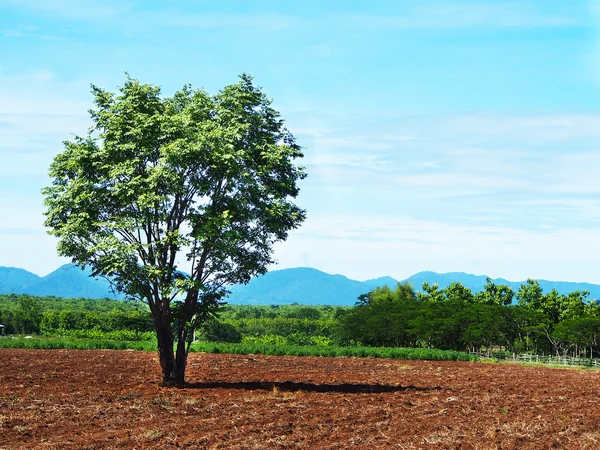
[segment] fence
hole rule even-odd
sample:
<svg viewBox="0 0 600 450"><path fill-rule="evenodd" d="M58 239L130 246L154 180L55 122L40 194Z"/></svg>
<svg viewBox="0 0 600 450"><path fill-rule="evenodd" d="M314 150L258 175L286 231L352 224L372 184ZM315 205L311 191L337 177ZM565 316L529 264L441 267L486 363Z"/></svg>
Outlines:
<svg viewBox="0 0 600 450"><path fill-rule="evenodd" d="M600 367L600 359L592 358L578 358L563 356L541 355L523 354L519 354L503 352L469 352L483 358L492 358L496 360L502 360L515 362L519 362L543 364L556 365L573 366L596 367Z"/></svg>

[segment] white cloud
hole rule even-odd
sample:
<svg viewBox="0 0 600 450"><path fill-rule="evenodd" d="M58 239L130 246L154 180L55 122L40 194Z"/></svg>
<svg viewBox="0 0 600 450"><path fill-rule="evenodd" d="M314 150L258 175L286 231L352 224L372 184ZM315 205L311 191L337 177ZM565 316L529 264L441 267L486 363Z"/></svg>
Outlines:
<svg viewBox="0 0 600 450"><path fill-rule="evenodd" d="M160 28L249 28L258 30L281 31L295 30L305 32L326 29L374 30L378 31L411 29L486 28L570 27L581 24L581 18L567 8L540 8L536 2L508 1L502 3L455 1L451 2L436 0L398 3L397 7L386 14L360 14L346 13L342 7L337 13L330 13L326 8L314 10L311 15L302 17L278 12L284 8L273 8L268 12L233 13L214 5L184 9L164 7L159 9L146 8L143 2L120 2L113 0L98 2L90 0L26 0L0 0L0 7L23 9L31 13L48 15L72 21L88 21L108 27L117 27L127 32ZM312 54L323 57L331 54L331 50L325 43L312 47ZM14 36L27 33L17 30L6 30Z"/></svg>
<svg viewBox="0 0 600 450"><path fill-rule="evenodd" d="M563 8L553 13L550 8L539 8L539 4L522 1L485 2L447 1L416 1L412 9L407 2L401 14L376 15L372 14L344 16L346 23L353 28L365 28L379 31L412 28L456 28L475 27L479 28L570 27L581 23L580 18Z"/></svg>
<svg viewBox="0 0 600 450"><path fill-rule="evenodd" d="M600 115L576 113L570 114L556 114L528 115L522 114L502 115L486 113L488 114L458 114L447 116L444 128L449 135L458 135L472 133L477 135L502 136L512 139L513 135L522 139L549 140L559 141L600 136Z"/></svg>
<svg viewBox="0 0 600 450"><path fill-rule="evenodd" d="M47 174L49 165L52 161L53 151L24 153L2 151L2 147L0 147L0 176L5 178L10 177L18 178L19 177L27 177L44 176Z"/></svg>
<svg viewBox="0 0 600 450"><path fill-rule="evenodd" d="M288 242L276 245L276 254L279 264L276 268L296 267L307 260L309 265L331 273L340 273L356 279L364 279L386 275L402 279L422 270L431 270L441 272L462 271L493 276L500 276L517 281L530 277L561 280L600 282L596 267L597 255L600 251L600 228L586 230L574 228L567 228L556 230L520 230L507 227L495 227L443 224L433 221L423 221L401 216L391 217L369 217L350 215L316 217L312 215L300 230L293 232Z"/></svg>
<svg viewBox="0 0 600 450"><path fill-rule="evenodd" d="M3 30L3 36L6 37L13 38L17 38L33 36L33 35L34 34L16 30Z"/></svg>
<svg viewBox="0 0 600 450"><path fill-rule="evenodd" d="M131 2L119 1L107 1L99 2L91 0L55 0L51 1L41 0L0 0L0 6L23 9L40 13L47 14L69 19L90 19L111 18L127 12L131 10L133 6Z"/></svg>
<svg viewBox="0 0 600 450"><path fill-rule="evenodd" d="M34 74L33 75L34 78L41 81L45 81L49 80L53 78L53 73L49 71L41 71L43 72L38 72Z"/></svg>
<svg viewBox="0 0 600 450"><path fill-rule="evenodd" d="M0 211L18 211L19 215L13 214L4 214L0 215L0 233L5 235L12 234L38 234L44 231L43 200L41 194L33 197L25 194L21 199L13 198L4 198L0 203ZM26 202L22 201L25 198Z"/></svg>
<svg viewBox="0 0 600 450"><path fill-rule="evenodd" d="M462 113L422 117L407 117L379 122L375 119L361 127L340 121L335 129L325 120L322 132L314 130L312 135L321 138L307 142L307 169L309 176L304 183L299 203L315 214L348 213L348 223L355 222L354 214L369 217L376 223L392 211L399 211L415 220L436 223L442 236L446 227L477 225L479 232L491 234L493 230L515 230L534 235L542 231L557 231L565 228L594 229L598 226L600 215L597 199L600 195L600 160L596 146L600 136L600 116L590 114L524 115ZM386 136L417 136L427 138L393 141ZM467 248L473 242L470 236L461 243ZM344 147L345 134L352 136ZM543 245L551 246L552 239L548 238ZM421 246L418 252L423 253L428 249ZM517 246L507 245L517 252ZM531 276L529 271L522 276Z"/></svg>

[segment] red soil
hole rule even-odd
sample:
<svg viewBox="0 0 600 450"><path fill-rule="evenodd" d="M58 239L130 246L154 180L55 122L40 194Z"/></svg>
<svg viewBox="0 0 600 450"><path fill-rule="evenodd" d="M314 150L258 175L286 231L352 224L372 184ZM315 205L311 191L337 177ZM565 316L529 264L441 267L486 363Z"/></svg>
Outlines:
<svg viewBox="0 0 600 450"><path fill-rule="evenodd" d="M184 389L159 387L159 367L155 354L127 351L0 350L0 449L87 449L110 448L135 449L195 448L234 449L307 448L430 448L493 449L600 448L600 372L498 364L385 360L379 359L251 356L190 354L187 379L194 385Z"/></svg>

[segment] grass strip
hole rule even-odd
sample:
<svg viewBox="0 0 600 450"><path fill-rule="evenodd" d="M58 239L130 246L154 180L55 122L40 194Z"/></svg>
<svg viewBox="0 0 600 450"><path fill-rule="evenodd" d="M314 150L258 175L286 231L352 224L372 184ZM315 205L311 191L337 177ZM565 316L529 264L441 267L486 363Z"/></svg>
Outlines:
<svg viewBox="0 0 600 450"><path fill-rule="evenodd" d="M114 350L129 350L152 351L156 351L156 343L151 341L121 341L102 339L64 338L13 338L5 337L0 340L0 348L46 349L58 349L81 350L101 349Z"/></svg>
<svg viewBox="0 0 600 450"><path fill-rule="evenodd" d="M210 343L199 342L192 345L191 351L213 353L246 354L257 354L283 356L283 355L294 356L352 357L387 358L409 360L437 360L460 361L477 361L479 357L463 352L447 351L432 349L375 347L309 346L250 344Z"/></svg>
<svg viewBox="0 0 600 450"><path fill-rule="evenodd" d="M280 356L362 357L369 358L384 358L410 360L469 361L477 361L479 357L463 352L438 350L434 349L410 348L335 346L311 346L226 343L197 342L191 345L190 351L197 352L232 354L256 354ZM13 338L5 337L0 339L0 348L49 349L63 349L86 350L96 349L123 350L156 351L156 341L121 341L102 339L61 338Z"/></svg>

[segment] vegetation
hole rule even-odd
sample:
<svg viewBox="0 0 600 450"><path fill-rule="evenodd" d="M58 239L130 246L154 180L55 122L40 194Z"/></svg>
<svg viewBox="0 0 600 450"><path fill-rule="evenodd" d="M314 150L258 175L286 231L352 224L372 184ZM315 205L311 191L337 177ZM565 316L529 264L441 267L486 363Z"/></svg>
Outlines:
<svg viewBox="0 0 600 450"><path fill-rule="evenodd" d="M459 352L430 349L370 347L350 347L330 346L326 347L281 345L249 343L236 344L201 342L193 343L190 350L196 352L239 354L248 354L337 357L365 357L416 360L433 360L476 361L477 357L463 352ZM144 351L155 351L155 341L117 341L102 339L52 338L16 338L0 340L0 348L55 349L69 349L88 350L97 349L120 350L130 349Z"/></svg>
<svg viewBox="0 0 600 450"><path fill-rule="evenodd" d="M413 348L423 358L438 358L426 352L438 350L456 352L474 351L545 354L558 356L593 357L600 355L600 308L596 302L588 300L586 292L573 292L564 296L553 290L545 294L536 281L529 280L516 292L488 280L487 288L476 294L456 282L444 289L427 285L418 293L408 284L400 284L394 289L382 286L361 297L355 307L285 305L255 306L228 305L220 306L217 314L204 321L198 329L190 351L210 351L251 353L374 356L374 351L384 354ZM0 319L10 333L41 333L45 340L54 339L54 343L35 344L30 340L23 345L58 345L59 339L85 347L85 338L93 342L92 347L103 341L114 342L108 348L121 348L131 342L143 346L156 343L151 314L145 306L138 303L112 300L59 299L52 297L0 296Z"/></svg>
<svg viewBox="0 0 600 450"><path fill-rule="evenodd" d="M27 295L0 295L0 323L5 325L7 334L43 334L47 336L74 336L121 340L146 340L154 338L152 319L146 306L138 303L127 302L105 299L94 300L88 299L65 299L53 297L35 297Z"/></svg>
<svg viewBox="0 0 600 450"><path fill-rule="evenodd" d="M58 239L58 254L69 257L79 267L91 267L93 276L103 276L128 297L146 302L153 319L164 385L183 385L187 356L197 326L210 317L231 284L248 282L255 275L265 273L272 260L272 244L287 239L287 234L304 220L305 212L292 202L299 192L297 181L305 177L304 170L293 162L302 155L301 150L264 93L253 84L251 76L242 75L238 83L226 87L214 96L186 86L171 97L161 98L160 88L128 78L117 95L93 86L95 109L90 112L94 125L88 135L65 143L65 150L56 157L50 167L52 185L44 190L47 208L45 224Z"/></svg>
<svg viewBox="0 0 600 450"><path fill-rule="evenodd" d="M347 343L356 342L366 345L385 345L433 348L452 350L473 350L503 348L515 352L527 352L584 355L587 351L590 356L599 354L600 320L600 308L597 303L589 301L587 292L578 291L563 295L554 290L544 294L537 281L529 280L515 293L506 285L495 285L489 278L483 291L474 294L460 284L453 283L445 289L424 284L422 293L416 293L410 285L402 284L393 290L387 287L377 288L361 298L356 308L350 310L340 318L337 337ZM517 299L517 304L512 303L513 297Z"/></svg>
<svg viewBox="0 0 600 450"><path fill-rule="evenodd" d="M156 341L118 341L106 339L88 339L66 338L24 338L20 337L12 339L0 339L0 348L15 348L38 349L64 349L87 350L99 349L116 350L125 350L156 351Z"/></svg>

